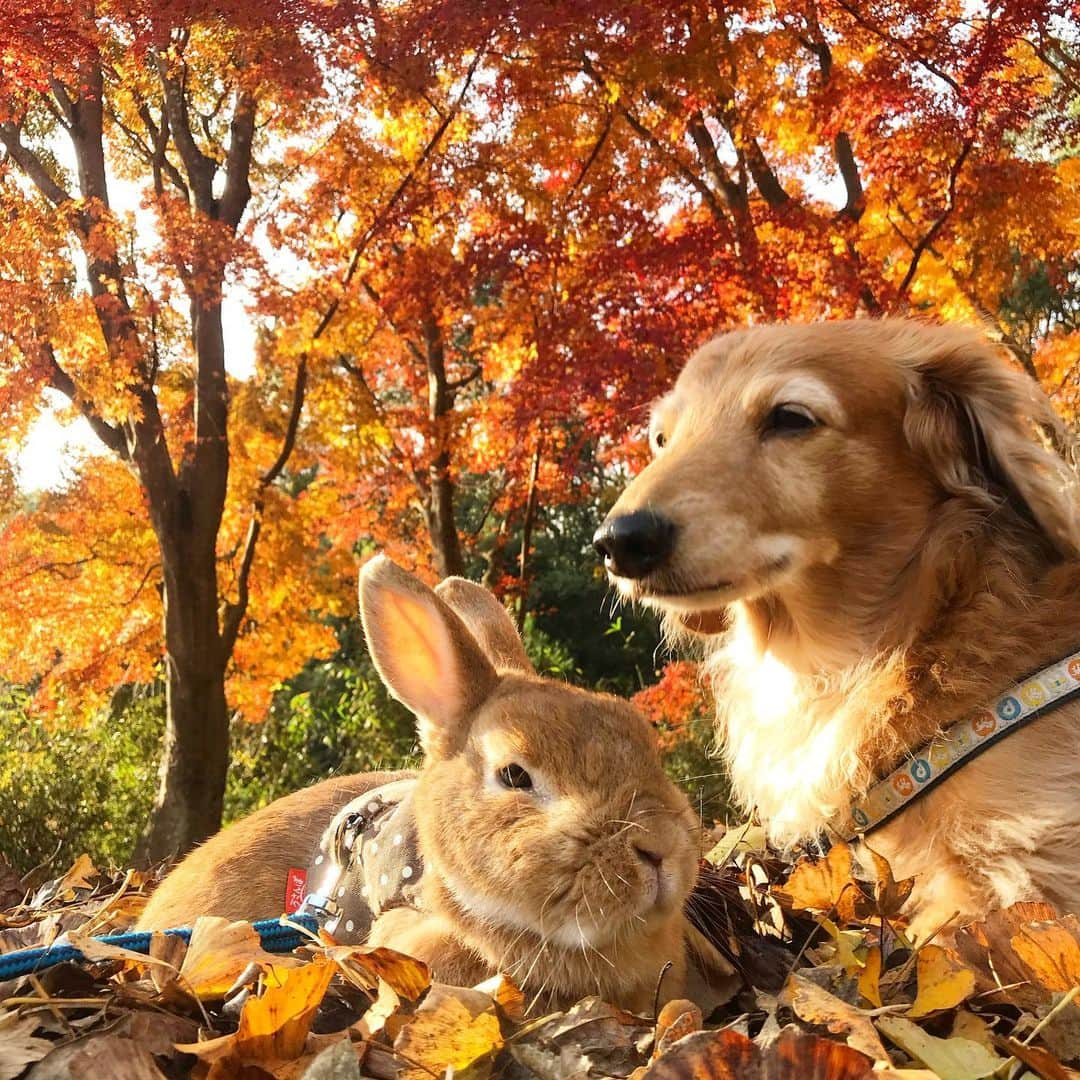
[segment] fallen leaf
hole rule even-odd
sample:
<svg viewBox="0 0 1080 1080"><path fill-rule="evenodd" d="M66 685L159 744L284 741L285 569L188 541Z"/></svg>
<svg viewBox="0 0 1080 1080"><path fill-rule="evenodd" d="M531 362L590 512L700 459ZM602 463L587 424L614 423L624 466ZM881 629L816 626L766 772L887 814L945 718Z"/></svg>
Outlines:
<svg viewBox="0 0 1080 1080"><path fill-rule="evenodd" d="M333 945L323 949L321 953L336 962L347 977L361 976L358 983L374 988L382 978L399 996L411 1001L417 1000L431 984L430 970L423 962L389 948L346 945Z"/></svg>
<svg viewBox="0 0 1080 1080"><path fill-rule="evenodd" d="M849 1046L874 1060L883 1061L889 1060L871 1021L863 1011L843 1001L798 973L792 973L779 996L780 1003L789 1006L802 1019L809 1023L826 1026L831 1033L844 1035Z"/></svg>
<svg viewBox="0 0 1080 1080"><path fill-rule="evenodd" d="M915 883L914 877L903 879L899 882L894 878L890 864L887 860L863 841L860 849L870 855L875 871L874 896L878 915L886 919L895 919L910 896Z"/></svg>
<svg viewBox="0 0 1080 1080"><path fill-rule="evenodd" d="M244 1004L237 1033L238 1046L245 1058L287 1060L297 1058L303 1050L313 1016L325 993L335 970L334 964L317 955L310 963L294 968L274 968L266 974L267 989L259 996L248 999Z"/></svg>
<svg viewBox="0 0 1080 1080"><path fill-rule="evenodd" d="M1063 1066L1048 1050L1025 1044L1012 1037L1002 1037L999 1044L1012 1056L1035 1071L1042 1080L1075 1080L1080 1074Z"/></svg>
<svg viewBox="0 0 1080 1080"><path fill-rule="evenodd" d="M850 847L844 843L835 843L824 858L806 856L798 860L783 888L773 890L782 901L786 900L795 910L805 910L836 914L843 924L854 920L869 908L868 900L853 876L853 861Z"/></svg>
<svg viewBox="0 0 1080 1080"><path fill-rule="evenodd" d="M666 1003L660 1011L656 1022L655 1043L651 1059L655 1060L668 1050L676 1042L686 1036L702 1029L703 1023L702 1010L690 1000L676 999Z"/></svg>
<svg viewBox="0 0 1080 1080"><path fill-rule="evenodd" d="M503 974L499 974L477 985L474 989L491 997L500 1013L510 1021L517 1024L524 1022L526 1011L526 1001L523 993L512 980Z"/></svg>
<svg viewBox="0 0 1080 1080"><path fill-rule="evenodd" d="M594 997L579 1002L566 1012L545 1019L523 1039L516 1036L509 1044L509 1051L516 1061L543 1080L563 1080L575 1076L626 1077L643 1061L638 1047L647 1045L652 1036L652 1025Z"/></svg>
<svg viewBox="0 0 1080 1080"><path fill-rule="evenodd" d="M95 1080L164 1080L165 1074L158 1068L151 1051L129 1038L106 1034L59 1047L36 1065L29 1074L27 1080L84 1080L91 1077Z"/></svg>
<svg viewBox="0 0 1080 1080"><path fill-rule="evenodd" d="M836 954L833 962L840 965L849 976L856 977L864 968L868 951L865 934L858 930L841 930L829 918L821 917L819 923L831 937L836 947Z"/></svg>
<svg viewBox="0 0 1080 1080"><path fill-rule="evenodd" d="M1063 992L1080 983L1080 923L1074 915L1067 915L1052 922L1035 922L1022 926L1011 942L1013 950L1028 970L1032 979L1046 990L1053 992Z"/></svg>
<svg viewBox="0 0 1080 1080"><path fill-rule="evenodd" d="M80 931L72 930L67 933L70 944L81 951L86 959L94 962L121 961L142 970L154 964L172 967L167 961L102 941Z"/></svg>
<svg viewBox="0 0 1080 1080"><path fill-rule="evenodd" d="M236 1033L194 1043L176 1044L176 1050L192 1054L207 1062L217 1062L227 1058L243 1061L292 1061L303 1052L314 1014L335 971L335 965L324 957L316 956L309 964L290 968L271 968L267 974L266 987L261 995L248 997L242 1008Z"/></svg>
<svg viewBox="0 0 1080 1080"><path fill-rule="evenodd" d="M700 1032L686 1037L650 1066L643 1075L643 1080L869 1080L877 1076L868 1057L839 1043L800 1031L793 1026L787 1026L767 1049L762 1050L743 1034L730 1029Z"/></svg>
<svg viewBox="0 0 1080 1080"><path fill-rule="evenodd" d="M11 1012L0 1015L0 1080L10 1080L22 1073L26 1066L41 1059L53 1049L54 1045L51 1041L34 1037L33 1033L38 1027L38 1021L32 1017L21 1017L16 1013Z"/></svg>
<svg viewBox="0 0 1080 1080"><path fill-rule="evenodd" d="M264 969L287 966L291 961L286 957L275 956L263 950L257 933L247 922L233 922L217 917L200 917L195 921L180 971L179 984L189 993L201 1000L212 1000L221 997L231 989L239 976L254 963Z"/></svg>
<svg viewBox="0 0 1080 1080"><path fill-rule="evenodd" d="M303 1080L361 1080L360 1060L353 1045L347 1038L343 1038L318 1054L303 1074Z"/></svg>
<svg viewBox="0 0 1080 1080"><path fill-rule="evenodd" d="M88 855L84 852L57 883L55 890L57 895L74 895L74 890L82 888L93 889L93 882L89 879L99 877L99 872Z"/></svg>
<svg viewBox="0 0 1080 1080"><path fill-rule="evenodd" d="M990 1075L1004 1064L1005 1060L978 1042L962 1038L943 1039L929 1035L911 1021L900 1017L880 1017L877 1025L881 1032L909 1055L934 1072L943 1080L979 1080Z"/></svg>
<svg viewBox="0 0 1080 1080"><path fill-rule="evenodd" d="M858 977L858 988L861 996L875 1008L882 1008L882 1003L879 984L882 965L882 955L880 947L874 946L868 950L864 966Z"/></svg>
<svg viewBox="0 0 1080 1080"><path fill-rule="evenodd" d="M491 1061L504 1044L494 1002L489 996L476 991L437 984L433 984L411 1020L395 1038L394 1049L402 1058L400 1080L430 1080L431 1075L442 1076L451 1068L455 1074Z"/></svg>
<svg viewBox="0 0 1080 1080"><path fill-rule="evenodd" d="M977 1042L991 1050L995 1048L994 1035L987 1023L980 1017L961 1008L957 1013L952 1027L951 1036L968 1039Z"/></svg>
<svg viewBox="0 0 1080 1080"><path fill-rule="evenodd" d="M741 825L728 829L710 851L705 855L705 859L715 866L722 866L731 860L734 855L745 852L763 852L767 846L765 830L749 821Z"/></svg>
<svg viewBox="0 0 1080 1080"><path fill-rule="evenodd" d="M953 1009L975 993L976 977L974 972L960 961L958 957L945 948L930 944L920 949L917 959L917 996L907 1016L911 1018L918 1018L934 1012Z"/></svg>

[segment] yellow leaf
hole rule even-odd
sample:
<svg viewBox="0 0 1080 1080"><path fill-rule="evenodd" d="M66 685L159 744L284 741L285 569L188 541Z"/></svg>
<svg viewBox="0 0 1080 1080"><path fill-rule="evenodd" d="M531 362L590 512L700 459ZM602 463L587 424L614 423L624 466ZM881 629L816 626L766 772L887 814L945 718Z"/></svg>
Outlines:
<svg viewBox="0 0 1080 1080"><path fill-rule="evenodd" d="M180 984L189 993L203 1000L221 997L233 986L239 976L254 963L265 970L271 967L283 967L294 961L267 953L262 948L258 935L247 922L230 922L224 918L203 916L194 922L189 945L180 970Z"/></svg>
<svg viewBox="0 0 1080 1080"><path fill-rule="evenodd" d="M321 1001L336 969L334 963L316 956L310 963L291 969L274 968L268 975L269 987L260 997L249 999L242 1009L237 1037L237 1049L244 1057L259 1060L291 1060L299 1056L303 1049L314 1013Z"/></svg>
<svg viewBox="0 0 1080 1080"><path fill-rule="evenodd" d="M405 1063L398 1074L401 1080L430 1080L431 1075L442 1076L451 1068L455 1075L470 1067L480 1067L489 1062L501 1048L503 1041L494 1003L488 995L476 991L434 984L412 1020L399 1034L393 1046Z"/></svg>
<svg viewBox="0 0 1080 1080"><path fill-rule="evenodd" d="M859 931L841 931L830 919L822 917L819 922L832 938L836 948L835 962L841 965L849 976L854 976L864 968L866 960L867 946L864 934Z"/></svg>
<svg viewBox="0 0 1080 1080"><path fill-rule="evenodd" d="M879 984L882 965L882 958L881 949L876 946L869 949L864 966L858 977L858 988L862 998L876 1008L882 1007Z"/></svg>
<svg viewBox="0 0 1080 1080"><path fill-rule="evenodd" d="M918 953L917 980L918 990L915 1002L907 1015L912 1018L925 1016L931 1013L954 1008L975 993L976 979L975 973L964 965L961 961L946 949L933 945L926 945Z"/></svg>

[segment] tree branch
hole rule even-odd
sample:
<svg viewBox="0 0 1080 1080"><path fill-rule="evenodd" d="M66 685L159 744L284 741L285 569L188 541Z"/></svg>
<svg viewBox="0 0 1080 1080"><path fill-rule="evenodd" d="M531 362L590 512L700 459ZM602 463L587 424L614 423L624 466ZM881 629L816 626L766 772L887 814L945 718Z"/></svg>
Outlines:
<svg viewBox="0 0 1080 1080"><path fill-rule="evenodd" d="M307 357L303 354L299 360L285 433L279 453L270 467L261 475L244 543L237 580L237 601L224 603L221 633L221 661L223 666L232 654L242 621L247 609L250 593L250 576L257 544L261 531L266 491L281 475L294 449L307 388Z"/></svg>
<svg viewBox="0 0 1080 1080"><path fill-rule="evenodd" d="M217 167L216 162L203 153L196 143L190 128L186 96L181 83L170 72L167 62L159 55L155 54L155 61L164 95L164 115L168 121L176 147L188 176L188 183L195 197L196 208L209 216L213 214L213 177Z"/></svg>
<svg viewBox="0 0 1080 1080"><path fill-rule="evenodd" d="M251 196L249 180L256 113L256 103L253 96L246 92L239 95L230 126L230 142L226 163L226 182L218 207L219 219L235 231Z"/></svg>
<svg viewBox="0 0 1080 1080"><path fill-rule="evenodd" d="M653 132L636 116L628 108L620 97L616 104L616 109L635 133L641 138L656 152L669 162L679 173L698 193L716 220L726 225L728 222L716 192L691 169ZM582 56L581 62L582 72L588 76L602 92L607 93L608 89L606 81L587 56Z"/></svg>
<svg viewBox="0 0 1080 1080"><path fill-rule="evenodd" d="M56 358L51 343L42 343L42 351L50 370L50 385L69 399L79 410L99 439L124 461L130 461L130 452L123 431L105 421L92 403L79 390L73 379L60 365Z"/></svg>
<svg viewBox="0 0 1080 1080"><path fill-rule="evenodd" d="M903 297L912 283L922 256L937 236L955 207L955 194L957 178L974 145L973 140L969 139L964 142L960 153L950 168L945 206L942 211L919 241L912 248L912 258L904 277L898 289L898 296Z"/></svg>
<svg viewBox="0 0 1080 1080"><path fill-rule="evenodd" d="M10 157L47 200L56 207L71 201L72 197L51 175L36 154L22 143L19 127L11 122L0 123L0 137Z"/></svg>

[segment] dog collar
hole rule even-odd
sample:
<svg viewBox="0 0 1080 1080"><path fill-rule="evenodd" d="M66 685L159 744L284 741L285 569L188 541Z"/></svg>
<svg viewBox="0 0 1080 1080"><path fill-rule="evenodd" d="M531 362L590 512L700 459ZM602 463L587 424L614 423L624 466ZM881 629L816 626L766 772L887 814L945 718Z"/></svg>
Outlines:
<svg viewBox="0 0 1080 1080"><path fill-rule="evenodd" d="M881 827L961 766L1005 737L1038 718L1062 706L1080 695L1080 652L1075 652L1020 682L991 703L945 729L868 790L864 796L852 803L837 830L848 841Z"/></svg>

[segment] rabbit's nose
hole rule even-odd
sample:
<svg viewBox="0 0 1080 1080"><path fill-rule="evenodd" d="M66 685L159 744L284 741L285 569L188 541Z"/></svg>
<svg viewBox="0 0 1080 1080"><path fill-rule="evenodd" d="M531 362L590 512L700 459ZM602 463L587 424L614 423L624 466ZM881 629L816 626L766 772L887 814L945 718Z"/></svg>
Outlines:
<svg viewBox="0 0 1080 1080"><path fill-rule="evenodd" d="M593 537L593 547L604 561L606 568L615 576L627 578L641 578L668 561L674 549L676 527L670 520L650 510L640 510L607 518Z"/></svg>
<svg viewBox="0 0 1080 1080"><path fill-rule="evenodd" d="M635 843L634 847L637 855L645 865L653 868L659 870L663 862L664 857L662 853L640 845Z"/></svg>

